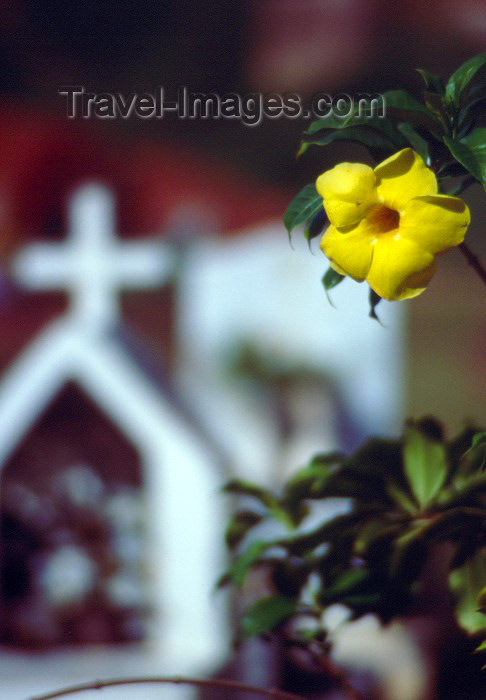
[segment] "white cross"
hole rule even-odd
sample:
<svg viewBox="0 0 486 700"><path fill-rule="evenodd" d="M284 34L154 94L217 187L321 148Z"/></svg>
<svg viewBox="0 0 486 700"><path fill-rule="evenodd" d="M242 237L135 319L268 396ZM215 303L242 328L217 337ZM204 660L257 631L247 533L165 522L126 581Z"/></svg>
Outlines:
<svg viewBox="0 0 486 700"><path fill-rule="evenodd" d="M39 243L28 246L17 257L14 264L14 276L24 287L32 289L67 289L71 296L70 315L82 323L85 329L102 329L115 322L119 314L118 291L123 288L142 289L160 286L169 276L173 267L173 260L169 250L160 241L118 242L114 229L114 200L110 191L98 184L89 184L78 190L72 197L69 207L70 235L65 243Z"/></svg>

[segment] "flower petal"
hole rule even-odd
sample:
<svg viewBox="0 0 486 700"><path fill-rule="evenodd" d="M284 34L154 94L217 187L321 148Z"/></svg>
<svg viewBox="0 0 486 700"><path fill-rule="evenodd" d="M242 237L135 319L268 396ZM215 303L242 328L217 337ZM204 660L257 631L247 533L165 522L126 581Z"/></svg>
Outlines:
<svg viewBox="0 0 486 700"><path fill-rule="evenodd" d="M399 230L402 237L415 242L423 248L432 253L441 252L459 244L463 241L465 233L470 222L470 211L462 199L445 195L419 196L409 201L401 218Z"/></svg>
<svg viewBox="0 0 486 700"><path fill-rule="evenodd" d="M332 267L342 274L347 275L358 281L363 281L369 272L373 251L370 233L372 229L364 219L356 226L345 232L340 231L333 226L329 226L320 243L321 249L331 262Z"/></svg>
<svg viewBox="0 0 486 700"><path fill-rule="evenodd" d="M325 210L330 221L335 227L347 227L355 224L362 218L369 207L377 201L375 186L375 177L372 167L359 163L341 163L320 175L316 182L316 188L319 194L323 197Z"/></svg>
<svg viewBox="0 0 486 700"><path fill-rule="evenodd" d="M369 272L366 279L370 287L382 298L392 301L402 300L416 296L424 291L435 271L434 256L412 241L400 237L399 234L389 235L384 234L377 239L373 251L373 256Z"/></svg>
<svg viewBox="0 0 486 700"><path fill-rule="evenodd" d="M377 193L385 205L402 213L408 201L413 198L424 195L435 195L438 189L436 176L425 164L422 158L410 148L406 148L393 155L378 165L374 170L377 180Z"/></svg>

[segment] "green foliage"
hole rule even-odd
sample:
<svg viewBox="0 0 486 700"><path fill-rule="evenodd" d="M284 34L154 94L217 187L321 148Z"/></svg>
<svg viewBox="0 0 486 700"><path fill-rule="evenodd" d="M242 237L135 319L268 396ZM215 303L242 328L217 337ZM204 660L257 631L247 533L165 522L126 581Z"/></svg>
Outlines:
<svg viewBox="0 0 486 700"><path fill-rule="evenodd" d="M318 617L329 604L339 602L349 607L354 618L372 611L385 621L408 613L425 563L433 547L439 542L451 542L454 547L450 585L458 622L470 633L482 632L486 616L479 612L478 600L486 582L485 532L486 512L486 475L483 470L486 446L486 434L468 429L449 442L443 438L441 425L431 418L408 423L401 440L370 439L353 454L347 457L337 453L318 455L288 481L279 495L247 484L240 491L245 497L245 508L232 520L245 524L237 537L226 539L234 557L225 579L241 586L252 569L264 567L273 588L270 598L265 598L261 606L254 604L246 614L243 634L266 631L306 609ZM346 499L348 511L321 521L309 529L305 515L312 505L336 498ZM262 541L258 537L259 527L277 521L293 524L287 532Z"/></svg>
<svg viewBox="0 0 486 700"><path fill-rule="evenodd" d="M320 209L323 208L322 199L317 193L314 182L305 186L290 203L285 212L283 220L289 236L293 229L306 222L310 222L315 213Z"/></svg>
<svg viewBox="0 0 486 700"><path fill-rule="evenodd" d="M281 623L290 617L296 610L297 604L295 600L279 594L264 597L258 600L246 610L242 617L240 625L242 637L246 638L262 634L271 631Z"/></svg>
<svg viewBox="0 0 486 700"><path fill-rule="evenodd" d="M369 293L369 304L370 308L369 313L369 317L375 320L379 321L379 318L376 312L377 305L381 302L381 298L374 290L370 288Z"/></svg>
<svg viewBox="0 0 486 700"><path fill-rule="evenodd" d="M464 98L464 93L480 69L486 65L486 53L482 53L465 62L453 73L449 80L445 89L445 94L447 101L457 107L461 102L461 98Z"/></svg>
<svg viewBox="0 0 486 700"><path fill-rule="evenodd" d="M424 508L433 500L444 483L447 473L447 467L445 446L440 442L431 438L415 426L411 425L406 431L404 443L404 469L414 497L420 508Z"/></svg>
<svg viewBox="0 0 486 700"><path fill-rule="evenodd" d="M425 568L443 542L452 551L447 582L458 626L477 638L479 652L486 650L486 433L467 429L451 440L445 440L440 424L433 419L407 423L402 440L370 439L350 457L335 453L317 456L286 483L280 495L246 482L232 482L225 489L245 501L228 526L226 540L233 559L221 582L243 586L252 570L264 571L268 585L265 596L251 605L242 619L242 635L264 634L305 614L315 618L310 640L325 635L317 624L324 609L335 601L347 606L353 618L372 612L385 621L412 612ZM425 87L419 97L404 90L390 90L383 95L386 113L378 115L370 103L363 109L359 103L345 119L331 113L311 123L303 134L298 154L302 155L312 146L323 147L342 140L364 145L374 160L381 160L408 146L416 151L437 176L440 190L456 196L476 182L486 188L486 127L483 122L486 99L486 52L465 62L446 80L423 69L417 69ZM288 233L301 226L308 243L323 232L326 222L322 201L313 183L306 185L288 206L284 219ZM340 498L345 506L339 515L315 519L321 505ZM321 279L326 295L345 278L330 267ZM378 319L376 309L381 298L370 289L370 317Z"/></svg>
<svg viewBox="0 0 486 700"><path fill-rule="evenodd" d="M340 274L331 267L329 267L327 271L324 275L322 279L322 283L325 290L326 294L332 289L342 282L346 277Z"/></svg>
<svg viewBox="0 0 486 700"><path fill-rule="evenodd" d="M486 547L480 550L461 567L451 572L450 577L450 585L456 599L456 609L458 622L464 629L472 634L480 632L486 636L486 616L481 610L481 594L484 598L484 592L486 581Z"/></svg>

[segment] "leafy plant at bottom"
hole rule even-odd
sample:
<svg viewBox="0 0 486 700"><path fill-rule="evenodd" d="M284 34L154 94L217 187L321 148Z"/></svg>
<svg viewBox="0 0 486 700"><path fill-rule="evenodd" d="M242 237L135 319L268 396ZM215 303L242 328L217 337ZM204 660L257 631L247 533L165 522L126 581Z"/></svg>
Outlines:
<svg viewBox="0 0 486 700"><path fill-rule="evenodd" d="M227 541L234 558L222 581L242 586L251 571L265 569L270 583L265 595L251 606L243 616L243 635L262 634L304 614L312 614L317 621L326 607L335 602L347 605L353 619L372 611L385 622L409 612L420 585L424 566L435 546L442 542L450 542L453 553L448 582L457 622L469 634L486 639L486 616L477 610L484 605L486 580L486 434L467 429L450 441L445 440L439 423L429 418L407 424L402 439L396 440L373 438L349 457L338 454L319 455L289 480L280 495L244 482L232 482L225 489L246 498L245 508L234 515L227 531ZM325 517L312 528L306 526L309 508L337 499L347 499L349 510L334 517ZM287 528L282 534L264 539L254 539L257 528L276 522Z"/></svg>

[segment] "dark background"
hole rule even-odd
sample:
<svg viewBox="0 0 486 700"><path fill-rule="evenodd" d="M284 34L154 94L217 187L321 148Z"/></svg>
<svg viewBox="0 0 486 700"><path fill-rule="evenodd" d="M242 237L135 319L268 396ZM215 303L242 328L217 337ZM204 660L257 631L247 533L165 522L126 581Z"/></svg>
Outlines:
<svg viewBox="0 0 486 700"><path fill-rule="evenodd" d="M38 2L13 0L0 9L0 90L3 101L21 102L29 111L41 106L58 115L65 115L65 99L56 93L60 85L82 85L91 92L152 92L156 86L163 85L169 98L182 85L193 91L245 94L249 92L292 91L307 97L319 91L327 92L380 91L401 86L418 92L421 79L412 70L419 65L447 76L458 64L486 47L486 4L480 0L467 0L461 3L375 0L249 0L229 3L224 0L170 0L158 3ZM275 183L292 184L305 179L324 156L312 154L296 165L294 157L304 121L288 119L265 120L254 128L230 120L178 120L167 115L164 121L136 119L104 121L107 140L121 132L131 137L173 141L217 155L224 161L237 161L239 167L254 176Z"/></svg>

